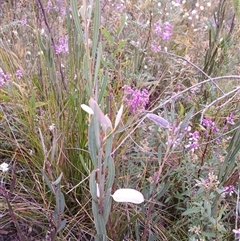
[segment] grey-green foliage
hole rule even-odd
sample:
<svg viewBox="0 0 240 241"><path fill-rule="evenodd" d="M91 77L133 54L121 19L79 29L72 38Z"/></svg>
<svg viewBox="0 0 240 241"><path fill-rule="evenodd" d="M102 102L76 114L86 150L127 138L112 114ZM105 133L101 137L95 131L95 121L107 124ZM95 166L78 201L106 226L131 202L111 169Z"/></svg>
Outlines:
<svg viewBox="0 0 240 241"><path fill-rule="evenodd" d="M223 163L220 168L218 176L221 183L224 183L234 168L236 164L236 158L239 153L240 149L240 123L238 123L238 128L235 132L227 149L227 153L228 153Z"/></svg>
<svg viewBox="0 0 240 241"><path fill-rule="evenodd" d="M100 127L100 122L97 114L94 114L91 119L89 127L88 136L88 144L91 158L93 163L94 169L90 177L90 190L92 197L92 210L94 218L94 221L97 233L95 240L107 240L106 224L107 224L111 208L111 192L114 179L115 175L115 170L113 160L111 156L111 152L113 143L113 137L112 133L106 134L105 138L101 138L103 130ZM94 113L97 113L97 108L95 104L95 109Z"/></svg>
<svg viewBox="0 0 240 241"><path fill-rule="evenodd" d="M61 191L61 181L63 174L62 172L59 177L51 184L50 180L48 178L43 170L42 169L42 173L45 181L52 194L55 196L55 200L56 204L55 205L55 209L53 217L53 220L56 228L56 232L51 234L52 238L56 238L57 234L63 230L66 225L66 219L64 219L65 200L65 198L62 192Z"/></svg>

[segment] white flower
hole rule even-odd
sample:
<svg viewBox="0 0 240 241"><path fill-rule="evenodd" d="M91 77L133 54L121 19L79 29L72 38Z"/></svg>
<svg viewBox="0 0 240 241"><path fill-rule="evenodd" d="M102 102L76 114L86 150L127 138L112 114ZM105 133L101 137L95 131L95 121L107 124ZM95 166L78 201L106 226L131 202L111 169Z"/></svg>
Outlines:
<svg viewBox="0 0 240 241"><path fill-rule="evenodd" d="M240 229L235 230L237 229L233 229L234 234L236 234L240 235Z"/></svg>
<svg viewBox="0 0 240 241"><path fill-rule="evenodd" d="M100 192L99 185L96 181L97 194L98 199L100 196Z"/></svg>
<svg viewBox="0 0 240 241"><path fill-rule="evenodd" d="M55 124L54 123L49 126L49 130L52 131L55 129Z"/></svg>
<svg viewBox="0 0 240 241"><path fill-rule="evenodd" d="M136 204L140 204L140 203L144 202L144 198L142 194L138 191L134 189L124 188L116 190L114 194L112 195L113 199L117 202L128 202Z"/></svg>
<svg viewBox="0 0 240 241"><path fill-rule="evenodd" d="M0 170L3 172L7 172L9 169L9 165L7 163L3 162L0 166Z"/></svg>
<svg viewBox="0 0 240 241"><path fill-rule="evenodd" d="M93 115L94 113L93 109L90 107L84 104L81 104L81 108L90 115Z"/></svg>

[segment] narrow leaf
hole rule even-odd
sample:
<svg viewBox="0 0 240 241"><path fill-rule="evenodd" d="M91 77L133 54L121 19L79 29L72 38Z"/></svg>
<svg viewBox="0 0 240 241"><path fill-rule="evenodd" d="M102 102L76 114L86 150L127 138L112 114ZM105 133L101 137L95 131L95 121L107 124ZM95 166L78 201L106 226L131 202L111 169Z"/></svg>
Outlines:
<svg viewBox="0 0 240 241"><path fill-rule="evenodd" d="M41 170L43 177L48 187L53 194L55 194L55 192L52 186L52 185L49 180L47 176L44 171L45 170Z"/></svg>
<svg viewBox="0 0 240 241"><path fill-rule="evenodd" d="M67 222L65 218L63 221L62 220L59 228L58 227L57 233L58 233L62 230L63 230L66 225Z"/></svg>
<svg viewBox="0 0 240 241"><path fill-rule="evenodd" d="M196 207L188 209L186 211L182 213L183 216L193 214L199 213L201 210L201 208L199 207Z"/></svg>
<svg viewBox="0 0 240 241"><path fill-rule="evenodd" d="M169 128L169 122L163 118L155 114L154 114L149 113L145 116L154 122L158 125L164 128Z"/></svg>
<svg viewBox="0 0 240 241"><path fill-rule="evenodd" d="M61 173L59 177L58 176L57 180L52 183L54 185L58 185L60 182L63 175L63 173Z"/></svg>
<svg viewBox="0 0 240 241"><path fill-rule="evenodd" d="M114 129L116 129L116 128L120 122L123 111L123 106L122 104L118 112L116 117Z"/></svg>
<svg viewBox="0 0 240 241"><path fill-rule="evenodd" d="M115 42L113 37L111 35L107 30L106 28L102 27L100 28L101 32L106 39L112 44L114 44L114 42Z"/></svg>
<svg viewBox="0 0 240 241"><path fill-rule="evenodd" d="M90 98L89 102L89 106L94 110L96 109L97 114L98 118L99 121L103 129L106 130L110 127L112 130L112 124L110 120L107 115L104 115L97 102L92 98Z"/></svg>

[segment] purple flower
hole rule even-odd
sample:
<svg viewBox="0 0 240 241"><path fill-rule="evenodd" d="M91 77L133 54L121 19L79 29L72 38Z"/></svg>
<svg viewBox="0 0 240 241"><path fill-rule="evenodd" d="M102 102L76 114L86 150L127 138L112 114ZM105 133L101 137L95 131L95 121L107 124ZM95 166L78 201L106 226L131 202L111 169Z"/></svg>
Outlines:
<svg viewBox="0 0 240 241"><path fill-rule="evenodd" d="M23 26L27 24L27 19L26 18L22 18L21 21L21 25Z"/></svg>
<svg viewBox="0 0 240 241"><path fill-rule="evenodd" d="M232 230L234 234L240 235L240 229L236 229L238 230L234 229Z"/></svg>
<svg viewBox="0 0 240 241"><path fill-rule="evenodd" d="M203 118L202 122L203 126L207 127L211 127L212 122L211 119L206 117L207 118Z"/></svg>
<svg viewBox="0 0 240 241"><path fill-rule="evenodd" d="M199 139L199 132L197 131L194 132L189 134L191 136L190 140L191 138L196 141Z"/></svg>
<svg viewBox="0 0 240 241"><path fill-rule="evenodd" d="M165 40L169 40L172 36L172 26L169 22L165 22L164 25L164 29L162 35L162 39Z"/></svg>
<svg viewBox="0 0 240 241"><path fill-rule="evenodd" d="M11 79L12 75L10 73L6 72L5 76L5 80L9 81Z"/></svg>
<svg viewBox="0 0 240 241"><path fill-rule="evenodd" d="M166 145L169 145L173 147L179 146L180 142L179 144L179 138L174 138L176 137L169 136L167 140Z"/></svg>
<svg viewBox="0 0 240 241"><path fill-rule="evenodd" d="M231 125L235 125L234 118L234 112L230 112L232 113L228 116L230 117L226 117L227 124Z"/></svg>
<svg viewBox="0 0 240 241"><path fill-rule="evenodd" d="M219 128L215 125L215 122L213 122L214 125L212 127L212 131L216 133L217 132L219 132Z"/></svg>
<svg viewBox="0 0 240 241"><path fill-rule="evenodd" d="M117 10L122 11L126 8L125 7L123 3L117 3L112 6Z"/></svg>
<svg viewBox="0 0 240 241"><path fill-rule="evenodd" d="M67 53L67 54L69 53L68 44L68 37L67 35L64 37L59 38L59 44L57 45L55 45L55 50L57 55L63 53Z"/></svg>
<svg viewBox="0 0 240 241"><path fill-rule="evenodd" d="M5 75L4 71L0 68L0 87L4 87L2 86L7 82L5 81L9 81L11 79L12 75L9 73L7 71Z"/></svg>
<svg viewBox="0 0 240 241"><path fill-rule="evenodd" d="M145 110L145 106L147 105L149 101L149 97L148 92L146 89L140 90L132 88L129 86L126 85L122 88L124 89L124 93L123 100L129 108L130 113L138 113L144 110Z"/></svg>
<svg viewBox="0 0 240 241"><path fill-rule="evenodd" d="M2 69L0 67L0 88L4 86L5 82L5 75Z"/></svg>
<svg viewBox="0 0 240 241"><path fill-rule="evenodd" d="M47 3L47 9L46 7L47 12L48 12L53 9L53 5L51 1L49 0Z"/></svg>
<svg viewBox="0 0 240 241"><path fill-rule="evenodd" d="M203 127L204 125L205 127L210 129L214 132L219 132L219 130L214 121L213 122L210 118L206 117L204 119L203 117L202 123Z"/></svg>
<svg viewBox="0 0 240 241"><path fill-rule="evenodd" d="M21 79L21 78L23 75L22 71L19 69L15 72L15 75L17 79Z"/></svg>
<svg viewBox="0 0 240 241"><path fill-rule="evenodd" d="M5 82L5 81L2 75L0 73L0 88L4 86Z"/></svg>
<svg viewBox="0 0 240 241"><path fill-rule="evenodd" d="M230 195L231 196L234 192L234 186L232 185L228 186L227 186L223 188L223 192Z"/></svg>
<svg viewBox="0 0 240 241"><path fill-rule="evenodd" d="M160 45L156 45L152 44L151 47L152 51L156 53L160 52L161 50L161 46Z"/></svg>
<svg viewBox="0 0 240 241"><path fill-rule="evenodd" d="M209 184L210 182L209 178L206 178L204 181L205 184Z"/></svg>
<svg viewBox="0 0 240 241"><path fill-rule="evenodd" d="M200 144L196 141L192 141L194 142L191 142L184 147L189 150L194 150L198 149L199 145Z"/></svg>
<svg viewBox="0 0 240 241"><path fill-rule="evenodd" d="M155 33L161 37L162 33L162 29L160 25L160 21L159 21L155 23L154 22Z"/></svg>
<svg viewBox="0 0 240 241"><path fill-rule="evenodd" d="M190 142L186 145L185 144L185 148L189 150L193 150L198 149L199 145L199 141L198 143L200 137L199 134L199 133L200 132L196 131L192 133L189 133L189 137L188 141Z"/></svg>
<svg viewBox="0 0 240 241"><path fill-rule="evenodd" d="M47 12L49 12L53 10L53 11L58 12L62 15L64 15L62 16L66 15L66 9L64 3L64 1L62 0L56 0L56 2L54 6L53 4L50 0L47 2L47 6L46 8ZM70 6L69 9L70 11Z"/></svg>
<svg viewBox="0 0 240 241"><path fill-rule="evenodd" d="M154 23L155 32L158 36L162 38L162 40L169 40L172 36L172 26L169 22L165 22L162 27L159 20L158 22Z"/></svg>

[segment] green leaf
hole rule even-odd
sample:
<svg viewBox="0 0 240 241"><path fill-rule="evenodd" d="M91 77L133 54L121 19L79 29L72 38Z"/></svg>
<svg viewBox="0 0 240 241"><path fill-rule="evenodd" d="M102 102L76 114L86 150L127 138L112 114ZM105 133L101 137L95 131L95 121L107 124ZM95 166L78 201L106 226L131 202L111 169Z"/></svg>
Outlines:
<svg viewBox="0 0 240 241"><path fill-rule="evenodd" d="M97 167L97 161L96 144L95 137L94 126L93 119L92 119L89 126L88 135L88 147L90 154L90 156L94 166L94 169L97 169L98 165Z"/></svg>
<svg viewBox="0 0 240 241"><path fill-rule="evenodd" d="M65 218L63 221L62 219L60 226L57 231L58 234L61 230L63 230L66 225L67 222Z"/></svg>
<svg viewBox="0 0 240 241"><path fill-rule="evenodd" d="M179 113L181 120L183 118L185 113L185 109L181 102L179 102L180 109Z"/></svg>
<svg viewBox="0 0 240 241"><path fill-rule="evenodd" d="M180 126L180 130L184 130L188 124L189 120L192 118L194 111L194 107L192 107L188 113L187 114L187 115Z"/></svg>
<svg viewBox="0 0 240 241"><path fill-rule="evenodd" d="M204 208L209 218L210 216L211 218L211 205L209 201L205 200L204 201Z"/></svg>
<svg viewBox="0 0 240 241"><path fill-rule="evenodd" d="M100 28L101 32L106 39L112 44L116 43L115 42L114 38L113 38L109 32L108 32L106 28L102 27Z"/></svg>
<svg viewBox="0 0 240 241"><path fill-rule="evenodd" d="M81 25L78 14L77 5L77 1L75 0L70 0L70 3L72 11L73 19L75 23L78 33L79 34L82 41L84 40L83 32L81 26Z"/></svg>
<svg viewBox="0 0 240 241"><path fill-rule="evenodd" d="M168 182L160 189L162 190L158 191L157 196L158 200L165 194L169 187L171 183L172 182Z"/></svg>
<svg viewBox="0 0 240 241"><path fill-rule="evenodd" d="M119 39L121 32L122 34L123 29L125 26L127 18L127 15L125 14L123 14L121 21L121 23L118 29L117 30L117 35Z"/></svg>
<svg viewBox="0 0 240 241"><path fill-rule="evenodd" d="M59 198L60 203L58 204L60 204L59 209L60 213L63 214L64 214L65 206L65 198L62 192L60 192L60 200Z"/></svg>
<svg viewBox="0 0 240 241"><path fill-rule="evenodd" d="M56 179L57 180L52 183L52 184L57 186L60 182L63 175L63 173L59 174L61 175Z"/></svg>
<svg viewBox="0 0 240 241"><path fill-rule="evenodd" d="M126 45L127 41L125 40L120 40L118 44L117 48L114 52L114 56L115 55L122 51L122 48Z"/></svg>
<svg viewBox="0 0 240 241"><path fill-rule="evenodd" d="M221 169L219 170L218 179L222 182L220 183L224 183L233 169L236 164L235 163L236 159L236 155L239 153L240 147L240 126L238 122L239 127L235 132L227 149L228 153L224 161L221 166Z"/></svg>
<svg viewBox="0 0 240 241"><path fill-rule="evenodd" d="M107 72L106 74L103 79L103 77L100 78L100 81L101 85L100 92L98 98L98 102L100 105L103 98L105 91L106 93L107 82L108 84L108 79L109 77Z"/></svg>
<svg viewBox="0 0 240 241"><path fill-rule="evenodd" d="M99 214L98 206L96 202L94 200L92 203L92 208L94 219L95 225L98 235L106 235L106 230L104 221L103 217Z"/></svg>
<svg viewBox="0 0 240 241"><path fill-rule="evenodd" d="M89 97L91 97L92 89L92 79L90 75L89 77L89 71L88 58L86 54L85 54L83 58L83 76L87 83L86 86L87 93Z"/></svg>
<svg viewBox="0 0 240 241"><path fill-rule="evenodd" d="M82 166L87 174L91 173L90 172L90 171L87 166L82 155L80 153L79 157L80 161L82 165Z"/></svg>
<svg viewBox="0 0 240 241"><path fill-rule="evenodd" d="M99 91L98 82L98 78L100 66L100 64L102 56L102 45L100 41L97 53L97 58L95 66L94 81L95 93L97 94Z"/></svg>
<svg viewBox="0 0 240 241"><path fill-rule="evenodd" d="M201 208L199 207L196 207L188 209L186 211L181 214L184 216L194 214L200 213L201 212Z"/></svg>
<svg viewBox="0 0 240 241"><path fill-rule="evenodd" d="M52 185L49 180L47 176L44 171L45 170L41 170L41 172L48 187L53 194L55 194L55 190L53 189Z"/></svg>
<svg viewBox="0 0 240 241"><path fill-rule="evenodd" d="M111 191L112 189L110 188L106 190L106 194L104 202L104 211L103 216L105 224L106 225L108 221L109 215L111 211L112 205Z"/></svg>
<svg viewBox="0 0 240 241"><path fill-rule="evenodd" d="M96 173L97 172L93 171L90 176L90 192L93 199L93 201L97 202L98 198L97 197L97 188L96 181L95 177Z"/></svg>
<svg viewBox="0 0 240 241"><path fill-rule="evenodd" d="M234 8L235 15L237 16L238 20L240 20L240 0L232 0Z"/></svg>
<svg viewBox="0 0 240 241"><path fill-rule="evenodd" d="M95 0L95 4L94 19L93 34L92 53L92 57L94 63L95 61L95 57L97 48L99 41L99 37L100 21L100 0Z"/></svg>
<svg viewBox="0 0 240 241"><path fill-rule="evenodd" d="M11 99L13 99L8 96L4 94L0 94L0 100L9 101L10 101Z"/></svg>
<svg viewBox="0 0 240 241"><path fill-rule="evenodd" d="M106 183L106 187L107 189L112 188L113 182L114 182L115 174L115 169L114 162L111 156L110 155L107 162L108 164L108 174Z"/></svg>

